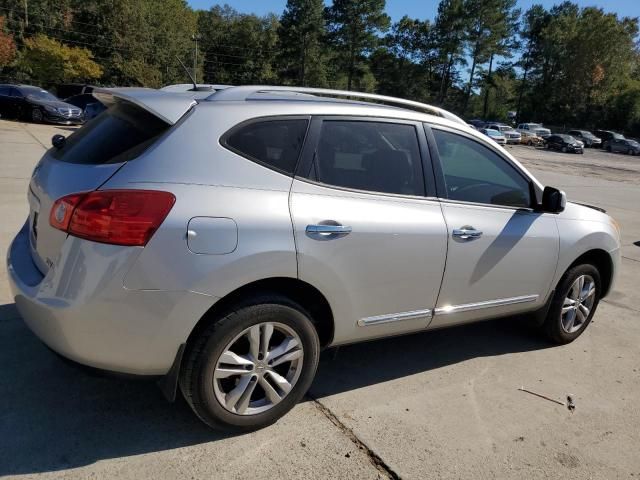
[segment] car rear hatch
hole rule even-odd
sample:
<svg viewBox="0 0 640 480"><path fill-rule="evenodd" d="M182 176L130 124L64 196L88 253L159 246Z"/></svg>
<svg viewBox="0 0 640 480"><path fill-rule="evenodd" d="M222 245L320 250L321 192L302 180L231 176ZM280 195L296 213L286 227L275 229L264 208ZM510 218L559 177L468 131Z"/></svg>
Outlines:
<svg viewBox="0 0 640 480"><path fill-rule="evenodd" d="M33 259L39 270L45 275L54 262L68 234L52 227L49 220L52 206L57 199L66 195L96 190L128 162L140 156L175 124L195 103L194 99L149 89L104 89L93 93L108 109L68 137L62 144L47 151L34 170L29 186L28 194L30 209L29 219L30 247Z"/></svg>

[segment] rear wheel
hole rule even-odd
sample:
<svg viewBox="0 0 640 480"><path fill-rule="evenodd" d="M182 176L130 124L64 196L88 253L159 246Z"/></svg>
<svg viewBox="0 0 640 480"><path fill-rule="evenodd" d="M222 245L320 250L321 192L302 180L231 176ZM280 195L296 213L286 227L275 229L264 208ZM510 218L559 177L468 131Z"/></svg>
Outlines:
<svg viewBox="0 0 640 480"><path fill-rule="evenodd" d="M180 386L185 398L199 418L213 428L244 431L260 428L273 423L289 411L305 394L314 377L319 357L319 340L315 329L308 315L302 307L284 297L270 296L253 300L220 317L204 330L188 349L180 380Z"/></svg>
<svg viewBox="0 0 640 480"><path fill-rule="evenodd" d="M592 264L584 264L573 267L565 273L556 290L546 319L543 327L548 338L558 344L569 343L576 339L586 328L591 321L599 303L601 292L601 279L598 271Z"/></svg>

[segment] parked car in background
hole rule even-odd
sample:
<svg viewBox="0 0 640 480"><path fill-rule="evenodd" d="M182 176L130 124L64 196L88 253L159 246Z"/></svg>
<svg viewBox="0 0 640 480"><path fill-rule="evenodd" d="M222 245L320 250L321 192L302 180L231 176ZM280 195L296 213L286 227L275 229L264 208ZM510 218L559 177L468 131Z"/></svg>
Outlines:
<svg viewBox="0 0 640 480"><path fill-rule="evenodd" d="M467 123L467 124L469 127L475 129L473 130L477 130L476 126L470 123Z"/></svg>
<svg viewBox="0 0 640 480"><path fill-rule="evenodd" d="M532 132L544 139L548 137L551 133L550 129L544 127L539 123L522 123L517 126L517 130L520 132L526 131L527 132Z"/></svg>
<svg viewBox="0 0 640 480"><path fill-rule="evenodd" d="M625 139L624 135L612 131L606 130L595 130L593 133L599 138L601 139L601 147L606 149L608 142L613 139Z"/></svg>
<svg viewBox="0 0 640 480"><path fill-rule="evenodd" d="M590 148L600 147L602 143L602 139L594 135L590 132L585 130L571 130L566 133L572 136L576 139L582 141L585 147Z"/></svg>
<svg viewBox="0 0 640 480"><path fill-rule="evenodd" d="M98 87L91 85L76 83L70 84L59 84L55 86L55 92L59 98L66 98L78 95L85 94L89 94Z"/></svg>
<svg viewBox="0 0 640 480"><path fill-rule="evenodd" d="M489 137L495 142L501 145L506 145L507 141L504 135L498 130L486 128L481 128L479 131L485 135Z"/></svg>
<svg viewBox="0 0 640 480"><path fill-rule="evenodd" d="M46 121L61 124L79 124L83 122L81 109L73 105L64 102L46 90L34 86L2 84L0 88L0 115L4 118L10 118L31 121L38 123Z"/></svg>
<svg viewBox="0 0 640 480"><path fill-rule="evenodd" d="M526 131L521 132L521 139L520 143L524 145L533 146L542 146L544 143L544 139L532 132Z"/></svg>
<svg viewBox="0 0 640 480"><path fill-rule="evenodd" d="M84 122L85 121L92 119L106 109L104 105L90 93L86 93L73 96L65 99L65 102L76 106L82 109Z"/></svg>
<svg viewBox="0 0 640 480"><path fill-rule="evenodd" d="M568 152L579 153L581 154L584 153L583 147L580 142L571 136L566 134L551 134L546 140L546 146L548 149L560 151L564 153Z"/></svg>
<svg viewBox="0 0 640 480"><path fill-rule="evenodd" d="M634 140L623 138L615 138L606 142L606 150L610 152L621 153L625 153L631 155L640 155L640 143Z"/></svg>
<svg viewBox="0 0 640 480"><path fill-rule="evenodd" d="M496 130L500 132L505 138L507 143L512 144L519 144L521 140L521 136L520 132L516 131L511 126L503 124L499 124L493 123L495 124L487 124L485 128Z"/></svg>
<svg viewBox="0 0 640 480"><path fill-rule="evenodd" d="M484 120L476 119L472 119L467 121L467 124L472 125L475 129L480 130L478 129L484 128L486 122Z"/></svg>

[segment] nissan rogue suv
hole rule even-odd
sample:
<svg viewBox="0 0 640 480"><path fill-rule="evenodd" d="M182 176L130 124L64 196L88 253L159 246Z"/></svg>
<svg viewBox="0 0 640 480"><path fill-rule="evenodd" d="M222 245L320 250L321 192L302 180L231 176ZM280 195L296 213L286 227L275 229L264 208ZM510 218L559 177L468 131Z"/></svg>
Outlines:
<svg viewBox="0 0 640 480"><path fill-rule="evenodd" d="M563 192L541 184L504 149L445 110L406 100L354 92L286 87L243 86L213 92L175 92L146 89L97 90L93 93L109 109L66 138L59 136L34 169L28 188L29 216L7 253L8 273L17 308L29 328L52 349L68 359L99 369L156 377L169 400L180 390L196 414L209 426L247 431L273 423L299 402L313 381L321 348L519 314L535 318L552 341L563 345L576 339L591 321L601 298L609 292L621 259L618 225L601 210L567 202Z"/></svg>

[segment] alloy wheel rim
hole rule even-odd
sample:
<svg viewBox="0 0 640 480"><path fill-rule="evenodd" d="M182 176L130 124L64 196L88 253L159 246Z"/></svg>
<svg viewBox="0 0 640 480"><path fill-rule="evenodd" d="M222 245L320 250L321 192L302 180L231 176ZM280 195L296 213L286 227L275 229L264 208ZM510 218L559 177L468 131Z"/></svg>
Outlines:
<svg viewBox="0 0 640 480"><path fill-rule="evenodd" d="M562 329L569 334L574 333L582 328L588 319L593 307L595 301L596 287L595 282L590 275L580 275L574 282L570 288L562 306L561 315L561 321Z"/></svg>
<svg viewBox="0 0 640 480"><path fill-rule="evenodd" d="M213 388L216 399L225 410L238 415L253 415L265 412L281 402L291 391L299 379L301 373L304 355L302 343L297 333L287 325L275 322L264 322L252 326L244 330L227 345L218 359L213 374Z"/></svg>

